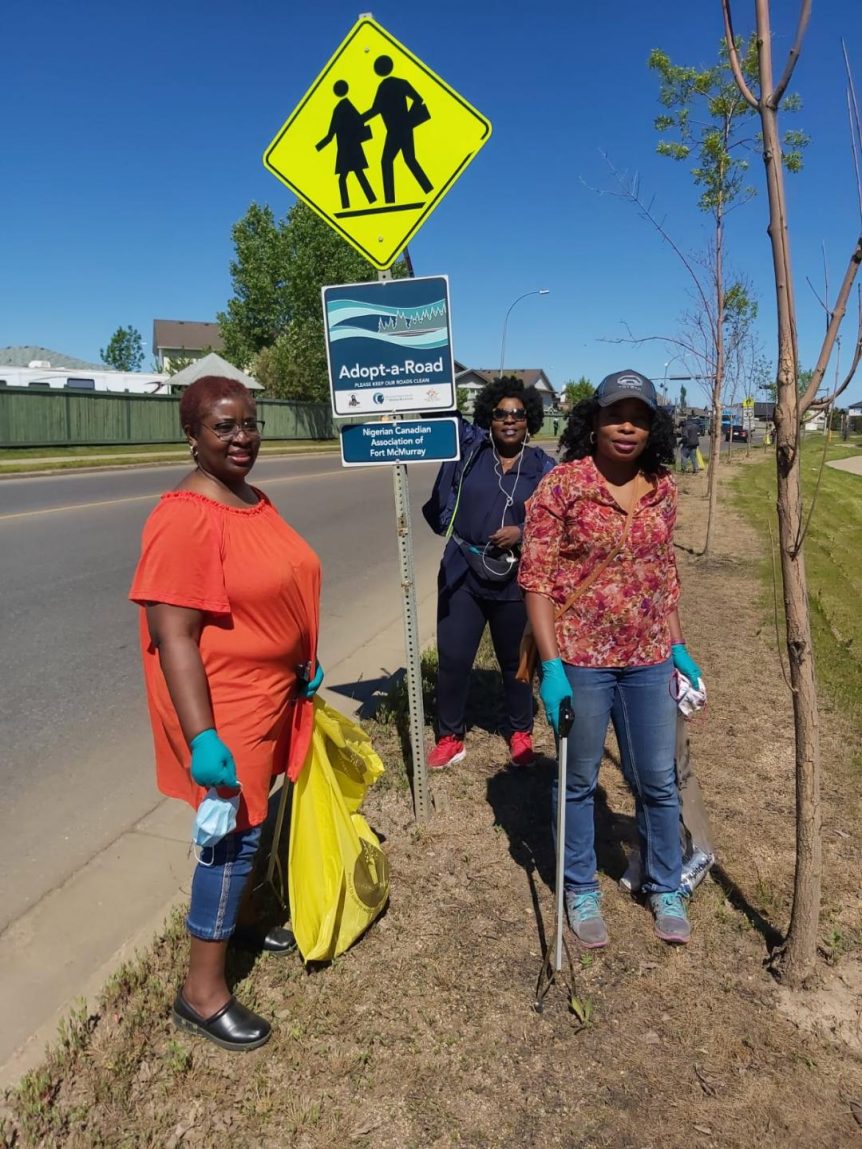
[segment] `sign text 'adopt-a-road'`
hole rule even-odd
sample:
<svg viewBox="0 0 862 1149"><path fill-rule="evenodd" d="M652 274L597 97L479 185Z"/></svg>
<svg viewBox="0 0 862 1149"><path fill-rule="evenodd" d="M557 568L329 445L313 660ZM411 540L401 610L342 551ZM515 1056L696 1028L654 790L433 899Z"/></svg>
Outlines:
<svg viewBox="0 0 862 1149"><path fill-rule="evenodd" d="M455 460L460 457L457 418L435 418L426 420L402 420L346 425L341 428L342 463L346 466L390 465L398 463L435 462Z"/></svg>
<svg viewBox="0 0 862 1149"><path fill-rule="evenodd" d="M490 136L491 123L417 57L369 16L362 16L348 34L266 150L263 164L378 269L388 269Z"/></svg>
<svg viewBox="0 0 862 1149"><path fill-rule="evenodd" d="M454 409L456 400L448 283L446 276L437 276L322 287L324 323L333 412L337 417L369 413L381 414Z"/></svg>

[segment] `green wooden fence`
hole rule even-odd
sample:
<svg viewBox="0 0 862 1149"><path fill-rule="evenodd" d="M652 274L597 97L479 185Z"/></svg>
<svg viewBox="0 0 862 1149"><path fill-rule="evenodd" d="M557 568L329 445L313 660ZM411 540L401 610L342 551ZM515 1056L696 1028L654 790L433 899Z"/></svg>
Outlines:
<svg viewBox="0 0 862 1149"><path fill-rule="evenodd" d="M179 397L119 394L66 390L23 390L0 388L0 448L22 447L96 446L147 444L178 444L185 441L179 426ZM333 440L337 434L329 405L270 399L257 399L257 411L265 425L265 439L270 440L290 440L294 439ZM547 413L544 422L543 434L551 435L564 429L566 417ZM371 416L361 416L338 422L358 422Z"/></svg>
<svg viewBox="0 0 862 1149"><path fill-rule="evenodd" d="M64 446L180 443L184 441L178 418L179 397L118 394L68 390L17 390L0 388L0 448ZM265 423L266 439L334 439L336 434L330 408L327 404L301 403L261 398L257 403L258 414Z"/></svg>

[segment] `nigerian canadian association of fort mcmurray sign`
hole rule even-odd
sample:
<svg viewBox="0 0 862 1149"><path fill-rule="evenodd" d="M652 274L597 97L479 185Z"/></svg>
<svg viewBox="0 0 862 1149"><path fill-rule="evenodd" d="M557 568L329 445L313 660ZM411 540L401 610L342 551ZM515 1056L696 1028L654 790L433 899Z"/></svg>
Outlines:
<svg viewBox="0 0 862 1149"><path fill-rule="evenodd" d="M368 15L358 20L266 150L263 164L281 181L379 269L388 269L491 135L491 123L432 70Z"/></svg>
<svg viewBox="0 0 862 1149"><path fill-rule="evenodd" d="M337 416L452 410L456 407L455 374L450 319L449 285L446 275L327 286L322 288L324 326L333 413Z"/></svg>
<svg viewBox="0 0 862 1149"><path fill-rule="evenodd" d="M342 427L340 436L343 466L393 465L402 463L437 462L456 460L459 456L458 418L444 417L421 420L398 420L348 425Z"/></svg>

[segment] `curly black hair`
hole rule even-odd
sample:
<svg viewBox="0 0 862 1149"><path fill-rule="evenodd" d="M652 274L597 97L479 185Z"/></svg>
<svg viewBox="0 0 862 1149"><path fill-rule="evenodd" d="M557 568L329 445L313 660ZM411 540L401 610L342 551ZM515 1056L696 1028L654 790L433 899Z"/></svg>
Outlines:
<svg viewBox="0 0 862 1149"><path fill-rule="evenodd" d="M591 397L576 404L570 413L566 427L559 439L563 463L583 458L595 454L595 446L590 439L600 407L596 397ZM660 408L653 412L649 436L645 450L639 458L639 465L646 474L656 474L662 467L674 464L676 439L672 417L664 410Z"/></svg>
<svg viewBox="0 0 862 1149"><path fill-rule="evenodd" d="M514 376L503 376L487 384L476 397L473 415L475 425L486 430L490 428L492 412L503 398L516 398L522 401L527 415L527 429L530 434L534 434L542 427L544 418L544 408L541 396L533 386L525 386L522 379Z"/></svg>

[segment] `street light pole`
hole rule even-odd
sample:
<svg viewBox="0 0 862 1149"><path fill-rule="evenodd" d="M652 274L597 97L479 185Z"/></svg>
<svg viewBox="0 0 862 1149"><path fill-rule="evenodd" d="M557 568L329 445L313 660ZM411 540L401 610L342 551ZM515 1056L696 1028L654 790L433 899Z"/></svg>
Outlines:
<svg viewBox="0 0 862 1149"><path fill-rule="evenodd" d="M515 299L508 309L505 317L503 326L501 346L500 369L498 374L498 378L502 378L504 367L505 351L507 332L507 328L509 316L516 304L526 297L533 295L547 295L551 289L536 289L527 292Z"/></svg>

